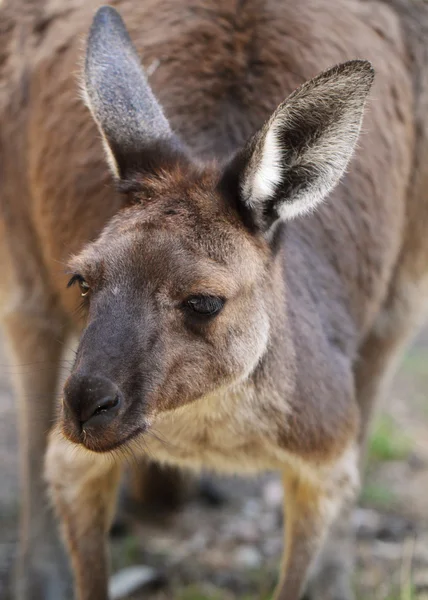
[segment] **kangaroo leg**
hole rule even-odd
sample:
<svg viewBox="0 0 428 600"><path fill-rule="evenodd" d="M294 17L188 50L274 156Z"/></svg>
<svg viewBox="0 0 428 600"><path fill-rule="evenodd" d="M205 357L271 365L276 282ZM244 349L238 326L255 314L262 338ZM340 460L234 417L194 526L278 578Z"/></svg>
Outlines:
<svg viewBox="0 0 428 600"><path fill-rule="evenodd" d="M391 299L368 338L361 348L355 370L356 396L360 411L359 458L360 471L363 471L365 460L366 444L372 416L378 400L384 395L404 351L423 319L424 307L418 306L403 306L403 295L397 295ZM356 503L351 501L344 506L333 526L315 566L304 600L352 600L355 596L350 582L354 566L354 555L355 541L351 518Z"/></svg>
<svg viewBox="0 0 428 600"><path fill-rule="evenodd" d="M354 565L354 551L355 541L352 526L352 515L355 505L355 497L345 502L326 539L325 543L312 568L308 585L303 600L353 600L354 596L351 581Z"/></svg>
<svg viewBox="0 0 428 600"><path fill-rule="evenodd" d="M344 502L355 494L358 478L357 453L351 448L336 464L318 476L299 471L286 472L283 478L285 497L284 501L285 517L285 547L280 582L276 591L275 600L298 600L301 596L305 586L307 578L315 562L320 549L332 523Z"/></svg>
<svg viewBox="0 0 428 600"><path fill-rule="evenodd" d="M37 313L30 312L28 307L7 312L3 320L4 329L13 357L12 361L20 375L16 377L20 454L20 472L22 496L21 509L19 551L16 584L16 595L19 600L62 600L68 597L71 580L64 551L56 530L56 523L47 498L43 476L43 465L48 433L54 421L54 401L61 355L64 324L52 309L42 312L40 302Z"/></svg>
<svg viewBox="0 0 428 600"><path fill-rule="evenodd" d="M46 459L46 475L72 563L75 583L75 592L77 600L108 600L108 576L109 572L107 540L107 534L113 516L121 469L119 464L109 455L96 455L72 444L66 440L58 433L53 432Z"/></svg>

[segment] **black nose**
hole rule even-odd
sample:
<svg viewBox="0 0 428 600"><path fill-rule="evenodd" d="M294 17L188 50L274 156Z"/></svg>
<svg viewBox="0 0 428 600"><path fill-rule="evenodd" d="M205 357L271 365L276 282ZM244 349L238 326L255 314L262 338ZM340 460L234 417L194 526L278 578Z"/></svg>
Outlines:
<svg viewBox="0 0 428 600"><path fill-rule="evenodd" d="M121 396L118 387L110 380L102 376L90 375L75 373L68 380L64 388L64 401L66 409L75 421L83 428L91 428L108 425L119 413L121 402Z"/></svg>

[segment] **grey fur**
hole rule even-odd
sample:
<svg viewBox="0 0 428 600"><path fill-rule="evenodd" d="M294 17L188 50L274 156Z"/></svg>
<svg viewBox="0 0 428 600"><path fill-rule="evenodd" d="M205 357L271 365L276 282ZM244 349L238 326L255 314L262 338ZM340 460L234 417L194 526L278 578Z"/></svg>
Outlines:
<svg viewBox="0 0 428 600"><path fill-rule="evenodd" d="M88 105L117 164L112 166L118 176L122 171L121 156L141 153L155 142L172 137L172 131L160 105L153 94L137 54L121 17L115 9L109 6L102 6L95 15L88 40L85 65L84 84L84 91Z"/></svg>

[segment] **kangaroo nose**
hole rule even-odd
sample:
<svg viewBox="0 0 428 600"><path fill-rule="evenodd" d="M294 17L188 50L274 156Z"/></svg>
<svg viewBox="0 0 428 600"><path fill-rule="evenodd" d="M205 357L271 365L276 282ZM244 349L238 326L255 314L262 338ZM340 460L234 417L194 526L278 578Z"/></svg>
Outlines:
<svg viewBox="0 0 428 600"><path fill-rule="evenodd" d="M77 423L85 429L108 425L119 413L121 402L121 396L118 387L111 381L105 377L75 373L68 380L64 388L64 401L66 409Z"/></svg>

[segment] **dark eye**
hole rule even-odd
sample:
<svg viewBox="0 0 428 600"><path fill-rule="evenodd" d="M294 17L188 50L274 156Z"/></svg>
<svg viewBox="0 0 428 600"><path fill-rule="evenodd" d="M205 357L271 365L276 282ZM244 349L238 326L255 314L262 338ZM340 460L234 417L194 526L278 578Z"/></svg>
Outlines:
<svg viewBox="0 0 428 600"><path fill-rule="evenodd" d="M70 287L77 283L78 283L79 286L81 291L81 296L84 297L88 295L90 288L89 284L88 284L82 276L78 274L74 274L76 275L73 275L69 282L68 281L67 287Z"/></svg>
<svg viewBox="0 0 428 600"><path fill-rule="evenodd" d="M224 299L213 296L200 295L196 295L188 298L185 302L185 306L194 312L201 315L207 316L211 316L217 314L223 308L224 304Z"/></svg>

